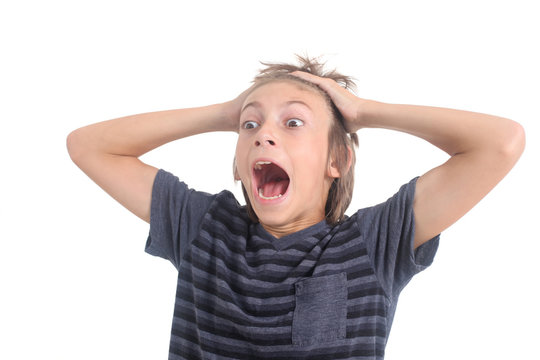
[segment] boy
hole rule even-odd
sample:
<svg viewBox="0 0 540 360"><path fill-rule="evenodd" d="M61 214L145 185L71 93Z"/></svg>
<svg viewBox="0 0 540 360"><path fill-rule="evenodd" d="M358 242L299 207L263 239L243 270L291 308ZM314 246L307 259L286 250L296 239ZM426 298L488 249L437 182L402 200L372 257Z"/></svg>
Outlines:
<svg viewBox="0 0 540 360"><path fill-rule="evenodd" d="M487 115L448 109L407 105L386 104L357 97L347 90L351 83L350 79L335 72L324 72L322 64L312 59L299 58L301 65L270 64L255 80L253 86L231 101L204 107L136 115L95 124L74 131L68 138L68 149L74 162L99 185L128 209L151 225L146 252L171 260L179 274L169 354L169 359L382 359L399 294L412 276L430 265L437 249L440 233L467 212L501 180L517 161L524 148L524 131L515 121ZM348 219L344 213L351 199L353 182L355 132L364 127L379 127L402 131L421 137L447 152L451 157L447 162L402 186L395 195L379 205L359 210ZM241 181L247 206L241 207L228 191L213 195L192 190L171 174L142 163L139 156L167 142L208 131L235 131L239 133L234 166L234 177Z"/></svg>

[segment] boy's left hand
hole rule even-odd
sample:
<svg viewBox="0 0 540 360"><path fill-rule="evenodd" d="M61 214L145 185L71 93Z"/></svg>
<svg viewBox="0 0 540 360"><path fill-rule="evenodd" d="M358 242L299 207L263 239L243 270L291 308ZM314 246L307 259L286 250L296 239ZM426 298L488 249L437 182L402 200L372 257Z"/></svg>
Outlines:
<svg viewBox="0 0 540 360"><path fill-rule="evenodd" d="M296 71L290 74L315 84L325 91L330 97L346 121L345 125L349 133L354 133L363 127L361 113L362 104L365 100L360 98L341 86L335 81L329 78L323 78L306 72Z"/></svg>

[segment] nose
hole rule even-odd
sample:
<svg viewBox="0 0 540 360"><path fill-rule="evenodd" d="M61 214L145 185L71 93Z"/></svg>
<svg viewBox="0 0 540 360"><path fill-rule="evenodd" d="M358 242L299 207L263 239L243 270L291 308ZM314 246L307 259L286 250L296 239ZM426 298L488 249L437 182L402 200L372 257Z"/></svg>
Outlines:
<svg viewBox="0 0 540 360"><path fill-rule="evenodd" d="M266 139L258 140L258 138L255 142L256 147L257 146L261 146L262 144L266 145L275 146L275 141L271 139Z"/></svg>
<svg viewBox="0 0 540 360"><path fill-rule="evenodd" d="M261 127L257 134L256 138L255 139L255 146L276 146L276 139L267 122L261 126Z"/></svg>

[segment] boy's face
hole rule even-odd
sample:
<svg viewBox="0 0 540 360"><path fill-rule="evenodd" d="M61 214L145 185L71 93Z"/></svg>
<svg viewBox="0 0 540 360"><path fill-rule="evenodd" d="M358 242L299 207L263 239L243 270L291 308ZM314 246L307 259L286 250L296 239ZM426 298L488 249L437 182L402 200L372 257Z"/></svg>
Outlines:
<svg viewBox="0 0 540 360"><path fill-rule="evenodd" d="M325 218L325 206L330 186L334 178L339 176L337 170L328 163L328 135L332 119L331 113L322 95L302 84L289 80L276 80L255 89L245 100L240 117L240 128L236 151L236 178L242 181L254 210L264 228L275 236L280 237L300 230L317 223Z"/></svg>

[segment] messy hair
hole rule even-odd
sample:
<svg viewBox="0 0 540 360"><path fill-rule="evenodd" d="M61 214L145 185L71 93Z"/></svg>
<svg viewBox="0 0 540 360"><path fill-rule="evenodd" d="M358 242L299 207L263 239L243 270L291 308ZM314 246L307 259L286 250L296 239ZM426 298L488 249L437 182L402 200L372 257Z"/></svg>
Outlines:
<svg viewBox="0 0 540 360"><path fill-rule="evenodd" d="M358 145L358 138L356 134L347 132L343 117L327 93L315 84L292 75L293 71L303 71L320 77L332 79L347 90L355 90L356 86L352 77L342 75L335 70L327 71L324 68L325 63L321 63L318 58L296 55L299 65L284 63L273 63L261 62L266 68L260 70L258 75L253 80L255 87L277 80L289 80L299 82L313 88L322 95L330 109L333 119L328 135L329 153L329 159L333 160L335 166L340 173L340 177L334 179L330 187L325 208L325 218L329 224L334 225L342 221L346 210L351 202L354 184L354 174L355 156L354 147ZM253 209L243 183L242 188L246 203L247 212L251 220L255 222L259 221Z"/></svg>

